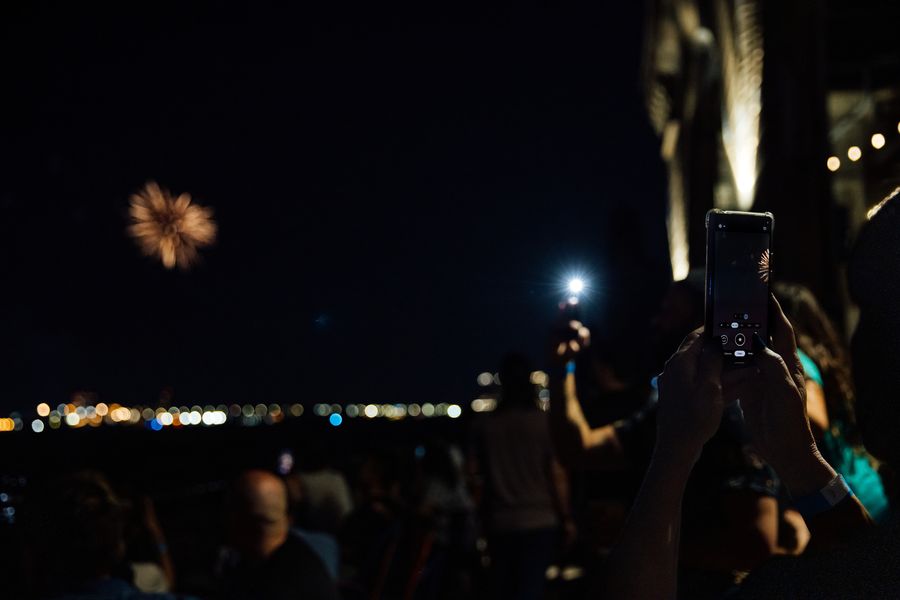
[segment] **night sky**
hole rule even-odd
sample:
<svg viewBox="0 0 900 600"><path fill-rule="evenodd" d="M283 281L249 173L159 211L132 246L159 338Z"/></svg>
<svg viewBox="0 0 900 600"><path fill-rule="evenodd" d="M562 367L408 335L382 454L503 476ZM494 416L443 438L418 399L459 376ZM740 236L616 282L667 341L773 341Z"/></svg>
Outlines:
<svg viewBox="0 0 900 600"><path fill-rule="evenodd" d="M0 412L67 400L75 389L95 391L105 402L152 403L168 388L174 404L244 401L362 402L467 401L475 395L475 377L511 349L525 350L539 363L565 274L581 268L593 287L585 309L600 338L640 342L669 274L664 219L664 172L640 94L641 2L620 2L575 9L381 7L377 3L283 10L131 3L111 9L21 2L3 7L0 52L2 83L0 211L3 361ZM219 239L191 272L166 271L159 262L143 256L126 233L128 197L150 179L215 209Z"/></svg>

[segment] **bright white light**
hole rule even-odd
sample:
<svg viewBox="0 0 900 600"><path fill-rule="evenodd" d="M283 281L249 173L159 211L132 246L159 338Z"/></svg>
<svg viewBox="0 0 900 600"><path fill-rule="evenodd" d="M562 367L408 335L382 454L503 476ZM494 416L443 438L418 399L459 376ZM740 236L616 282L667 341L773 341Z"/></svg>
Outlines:
<svg viewBox="0 0 900 600"><path fill-rule="evenodd" d="M37 407L36 411L39 416L43 417L47 417L50 412L50 406L46 403L40 403Z"/></svg>
<svg viewBox="0 0 900 600"><path fill-rule="evenodd" d="M829 171L836 172L840 168L841 164L840 159L836 156L830 156L827 160L826 165Z"/></svg>
<svg viewBox="0 0 900 600"><path fill-rule="evenodd" d="M42 420L38 419L34 419L31 424L31 428L35 433L39 433L43 432L44 428L44 424ZM49 415L49 410L48 413Z"/></svg>
<svg viewBox="0 0 900 600"><path fill-rule="evenodd" d="M157 420L164 426L170 426L173 424L174 418L172 414L167 412L165 412L158 415Z"/></svg>
<svg viewBox="0 0 900 600"><path fill-rule="evenodd" d="M583 279L579 277L574 277L569 280L567 287L570 293L575 294L579 294L585 290L585 284Z"/></svg>
<svg viewBox="0 0 900 600"><path fill-rule="evenodd" d="M848 150L847 155L850 160L854 162L858 161L862 155L861 149L857 146L851 146Z"/></svg>
<svg viewBox="0 0 900 600"><path fill-rule="evenodd" d="M378 407L372 404L368 404L364 409L364 413L367 418L375 418L378 414Z"/></svg>
<svg viewBox="0 0 900 600"><path fill-rule="evenodd" d="M80 422L80 418L75 412L67 414L65 419L66 423L71 427L77 426Z"/></svg>
<svg viewBox="0 0 900 600"><path fill-rule="evenodd" d="M489 372L484 372L479 374L477 378L477 382L480 386L485 387L491 385L493 381L493 375Z"/></svg>
<svg viewBox="0 0 900 600"><path fill-rule="evenodd" d="M447 409L447 414L449 417L454 419L459 417L461 414L461 407L456 404L451 404Z"/></svg>
<svg viewBox="0 0 900 600"><path fill-rule="evenodd" d="M197 425L201 423L202 417L200 412L198 411L191 411L190 416L190 423L193 425Z"/></svg>
<svg viewBox="0 0 900 600"><path fill-rule="evenodd" d="M883 148L886 142L885 136L880 133L876 133L871 136L871 144L875 149L879 149Z"/></svg>

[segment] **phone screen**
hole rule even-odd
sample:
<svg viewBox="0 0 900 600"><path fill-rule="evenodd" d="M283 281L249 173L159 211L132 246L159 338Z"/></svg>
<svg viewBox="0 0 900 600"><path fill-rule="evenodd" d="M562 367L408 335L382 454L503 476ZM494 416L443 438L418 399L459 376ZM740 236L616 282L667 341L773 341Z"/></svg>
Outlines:
<svg viewBox="0 0 900 600"><path fill-rule="evenodd" d="M771 234L771 221L760 215L760 219L744 220L732 227L727 218L709 226L716 228L710 232L714 247L711 258L714 270L711 282L712 310L709 320L714 336L721 344L725 356L737 363L742 363L753 356L752 334L757 333L766 341L768 334L769 269Z"/></svg>

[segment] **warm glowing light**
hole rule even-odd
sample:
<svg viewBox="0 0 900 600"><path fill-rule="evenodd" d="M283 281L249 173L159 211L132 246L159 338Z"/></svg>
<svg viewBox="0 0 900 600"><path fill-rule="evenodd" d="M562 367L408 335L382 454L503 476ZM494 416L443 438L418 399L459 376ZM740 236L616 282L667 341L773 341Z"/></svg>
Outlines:
<svg viewBox="0 0 900 600"><path fill-rule="evenodd" d="M886 140L884 135L880 133L876 133L871 136L871 143L872 147L876 149L880 149L884 147Z"/></svg>
<svg viewBox="0 0 900 600"><path fill-rule="evenodd" d="M574 277L569 280L567 287L570 293L575 294L579 294L583 292L585 288L585 284L583 279L579 277Z"/></svg>
<svg viewBox="0 0 900 600"><path fill-rule="evenodd" d="M850 160L854 162L858 161L862 155L861 149L857 146L852 146L848 148L847 155Z"/></svg>
<svg viewBox="0 0 900 600"><path fill-rule="evenodd" d="M300 417L303 413L303 406L300 404L292 404L290 410L290 412L293 417Z"/></svg>
<svg viewBox="0 0 900 600"><path fill-rule="evenodd" d="M840 168L841 164L840 159L836 156L831 156L826 160L826 165L829 171L836 172Z"/></svg>
<svg viewBox="0 0 900 600"><path fill-rule="evenodd" d="M898 187L886 197L877 204L872 207L867 211L866 218L871 219L889 202L895 198L900 194L900 187Z"/></svg>
<svg viewBox="0 0 900 600"><path fill-rule="evenodd" d="M900 122L898 122L897 129L899 133L900 131Z"/></svg>
<svg viewBox="0 0 900 600"><path fill-rule="evenodd" d="M422 415L426 417L430 417L434 416L435 412L435 408L433 404L429 403L426 403L421 406Z"/></svg>
<svg viewBox="0 0 900 600"><path fill-rule="evenodd" d="M7 418L2 418L0 421L0 432L5 432L12 431L16 428L13 419Z"/></svg>
<svg viewBox="0 0 900 600"><path fill-rule="evenodd" d="M173 424L174 418L172 414L168 412L165 412L158 415L157 420L164 426L169 426Z"/></svg>
<svg viewBox="0 0 900 600"><path fill-rule="evenodd" d="M530 376L531 383L542 386L546 386L548 382L548 376L546 372L542 371L533 371Z"/></svg>
<svg viewBox="0 0 900 600"><path fill-rule="evenodd" d="M40 433L44 431L44 425L43 421L39 419L32 420L31 426L32 430L36 433Z"/></svg>
<svg viewBox="0 0 900 600"><path fill-rule="evenodd" d="M70 412L72 413L67 414L65 418L66 424L72 427L78 426L80 422L80 417L74 412Z"/></svg>
<svg viewBox="0 0 900 600"><path fill-rule="evenodd" d="M753 203L757 178L760 115L761 111L761 90L764 54L760 10L751 3L740 3L732 14L727 8L717 12L721 25L720 52L723 76L723 109L722 142L732 175L738 209L749 210ZM677 264L678 271L683 270L683 265ZM673 260L673 271L676 266Z"/></svg>
<svg viewBox="0 0 900 600"><path fill-rule="evenodd" d="M451 404L447 409L447 416L454 419L460 417L462 411L460 406L456 404Z"/></svg>
<svg viewBox="0 0 900 600"><path fill-rule="evenodd" d="M37 405L36 411L40 417L47 417L50 412L50 406L46 403L41 403Z"/></svg>
<svg viewBox="0 0 900 600"><path fill-rule="evenodd" d="M192 204L190 195L184 192L176 198L152 180L146 184L143 189L131 196L129 211L132 223L128 230L131 236L135 239L143 253L150 256L158 256L167 270L177 266L184 269L189 267L198 259L198 249L212 244L215 240L217 227L212 218L212 209Z"/></svg>
<svg viewBox="0 0 900 600"><path fill-rule="evenodd" d="M477 382L479 386L485 387L491 385L493 382L493 375L489 372L484 372L479 374L477 378Z"/></svg>
<svg viewBox="0 0 900 600"><path fill-rule="evenodd" d="M109 407L105 403L101 402L96 405L95 409L97 414L102 417L108 415Z"/></svg>
<svg viewBox="0 0 900 600"><path fill-rule="evenodd" d="M409 416L413 417L417 417L422 413L420 405L416 403L413 403L408 406L408 412Z"/></svg>
<svg viewBox="0 0 900 600"><path fill-rule="evenodd" d="M367 418L375 418L378 414L378 407L372 404L368 404L364 409L364 413Z"/></svg>

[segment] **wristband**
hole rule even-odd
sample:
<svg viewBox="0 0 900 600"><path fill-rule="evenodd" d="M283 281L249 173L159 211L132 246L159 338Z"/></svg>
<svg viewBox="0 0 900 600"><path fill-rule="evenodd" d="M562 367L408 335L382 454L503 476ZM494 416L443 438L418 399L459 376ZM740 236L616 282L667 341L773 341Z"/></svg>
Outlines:
<svg viewBox="0 0 900 600"><path fill-rule="evenodd" d="M854 494L842 476L838 474L824 487L819 491L794 500L794 506L801 514L805 518L811 517L817 514L827 511L848 497L854 496Z"/></svg>

